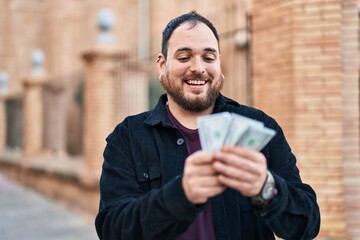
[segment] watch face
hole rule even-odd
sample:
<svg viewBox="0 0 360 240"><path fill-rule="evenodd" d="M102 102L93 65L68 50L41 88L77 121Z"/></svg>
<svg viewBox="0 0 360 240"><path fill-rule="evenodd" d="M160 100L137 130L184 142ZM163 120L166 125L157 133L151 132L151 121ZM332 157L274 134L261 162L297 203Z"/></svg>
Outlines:
<svg viewBox="0 0 360 240"><path fill-rule="evenodd" d="M264 187L263 191L262 196L264 200L268 200L272 198L274 195L275 190L274 186L271 185L273 184L268 184Z"/></svg>

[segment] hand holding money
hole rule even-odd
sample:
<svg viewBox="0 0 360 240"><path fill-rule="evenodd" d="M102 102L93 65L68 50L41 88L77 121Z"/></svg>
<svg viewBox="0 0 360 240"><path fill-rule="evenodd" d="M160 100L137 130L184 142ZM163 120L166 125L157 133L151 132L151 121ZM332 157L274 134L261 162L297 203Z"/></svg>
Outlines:
<svg viewBox="0 0 360 240"><path fill-rule="evenodd" d="M214 114L198 118L197 122L200 140L203 152L214 152L214 158L213 167L217 175L217 180L223 185L235 189L245 196L252 197L259 193L266 179L267 166L265 156L259 152L276 134L274 130L264 127L264 123L232 113L224 112L222 113Z"/></svg>
<svg viewBox="0 0 360 240"><path fill-rule="evenodd" d="M214 157L213 168L217 175L217 179L222 185L239 191L243 196L252 197L256 196L261 190L267 175L267 164L265 156L262 153L252 149L233 146L225 146L218 152L214 153Z"/></svg>

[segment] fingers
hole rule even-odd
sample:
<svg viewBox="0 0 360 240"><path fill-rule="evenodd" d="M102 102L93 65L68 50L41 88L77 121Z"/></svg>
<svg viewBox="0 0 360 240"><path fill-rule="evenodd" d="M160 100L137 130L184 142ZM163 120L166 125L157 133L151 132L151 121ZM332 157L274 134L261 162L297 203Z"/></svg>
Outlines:
<svg viewBox="0 0 360 240"><path fill-rule="evenodd" d="M226 176L226 177L235 179L239 181L247 182L251 182L255 180L257 178L261 176L261 172L259 168L255 171L249 172L251 171L245 170L248 168L242 169L240 168L235 166L226 164L220 161L216 161L213 165L214 170L220 175Z"/></svg>
<svg viewBox="0 0 360 240"><path fill-rule="evenodd" d="M223 185L233 189L237 190L243 194L244 196L253 197L251 196L256 196L260 190L259 189L258 191L258 187L254 187L254 184L251 182L241 181L237 180L239 179L229 178L223 175L218 175L219 183L220 181ZM260 188L261 190L262 185L261 184Z"/></svg>
<svg viewBox="0 0 360 240"><path fill-rule="evenodd" d="M188 198L188 200L194 204L199 204L204 203L211 197L220 194L225 188L224 186L219 183L219 181L216 176L210 176L212 177L207 177L193 178L187 179L185 178L183 182L184 186L187 186L186 191Z"/></svg>
<svg viewBox="0 0 360 240"><path fill-rule="evenodd" d="M261 175L265 166L266 168L266 158L260 153L249 149L235 148L226 148L220 152L215 154L214 168L221 173L230 176L244 176L244 178L254 175L257 176Z"/></svg>
<svg viewBox="0 0 360 240"><path fill-rule="evenodd" d="M263 154L254 150L237 147L227 147L223 147L220 152L215 153L211 153L200 151L191 155L186 159L183 178L182 182L185 194L189 201L194 204L205 203L209 198L221 193L227 186L240 192L245 196L251 197L256 195L260 192L265 181L267 168L266 163L266 159Z"/></svg>
<svg viewBox="0 0 360 240"><path fill-rule="evenodd" d="M221 150L222 153L226 153L233 154L237 155L254 162L266 162L266 159L262 153L251 149L238 147L224 146Z"/></svg>
<svg viewBox="0 0 360 240"><path fill-rule="evenodd" d="M240 179L226 176L227 175L218 175L218 179L220 183L227 187L234 189L240 192L243 196L252 197L258 195L261 190L266 178L262 181L262 177L257 178L253 178L253 180L246 180L244 181Z"/></svg>
<svg viewBox="0 0 360 240"><path fill-rule="evenodd" d="M218 181L217 174L212 165L214 161L214 154L199 151L191 155L186 159L185 164L183 177L182 182L183 188L186 196L189 201L194 204L198 204L205 203L209 198L219 194L226 188Z"/></svg>
<svg viewBox="0 0 360 240"><path fill-rule="evenodd" d="M199 151L197 151L189 156L186 160L187 164L188 163L199 165L208 164L214 161L214 154L209 152Z"/></svg>
<svg viewBox="0 0 360 240"><path fill-rule="evenodd" d="M215 171L211 166L211 165L214 161L214 155L210 153L198 151L188 157L185 162L184 174L185 174L192 177L203 176L211 175L215 175Z"/></svg>
<svg viewBox="0 0 360 240"><path fill-rule="evenodd" d="M254 196L258 194L261 190L266 178L266 174L267 168L266 163L266 159L263 154L250 149L246 149L238 147L224 147L221 151L215 154L215 161L213 162L213 166L214 170L218 173L218 179L221 184L239 191L245 196Z"/></svg>

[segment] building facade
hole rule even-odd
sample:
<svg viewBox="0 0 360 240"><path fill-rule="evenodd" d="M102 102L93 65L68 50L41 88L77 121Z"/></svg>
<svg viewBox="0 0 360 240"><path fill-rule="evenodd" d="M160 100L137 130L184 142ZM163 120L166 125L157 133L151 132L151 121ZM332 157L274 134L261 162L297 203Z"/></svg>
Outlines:
<svg viewBox="0 0 360 240"><path fill-rule="evenodd" d="M95 214L98 202L98 188L97 184L102 162L101 152L105 145L104 139L112 128L127 115L149 109L148 101L154 93L146 91L152 83L161 90L156 72L156 56L160 49L162 29L171 18L194 9L212 21L220 33L222 69L226 78L223 93L241 103L259 108L275 118L283 128L285 134L297 158L303 180L311 185L317 193L322 217L320 239L360 239L360 212L359 51L359 0L315 0L311 1L267 0L199 0L187 1L165 0L140 0L102 1L86 0L39 0L27 1L0 0L0 70L8 74L8 90L0 96L0 116L2 123L0 129L0 171L57 199L67 202L77 202L78 206ZM97 25L100 10L106 8L113 13L114 23L108 32L112 37L108 43L99 42L99 29ZM37 76L30 56L36 48L44 51L43 74Z"/></svg>

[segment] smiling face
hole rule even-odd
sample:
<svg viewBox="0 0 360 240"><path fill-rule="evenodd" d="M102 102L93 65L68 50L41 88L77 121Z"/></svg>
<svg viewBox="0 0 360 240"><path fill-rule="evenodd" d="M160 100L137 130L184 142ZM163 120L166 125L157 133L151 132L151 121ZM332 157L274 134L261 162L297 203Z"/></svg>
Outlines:
<svg viewBox="0 0 360 240"><path fill-rule="evenodd" d="M191 23L185 22L174 30L168 42L167 57L159 53L158 60L158 68L161 78L161 82L168 95L168 102L172 101L187 111L194 112L200 112L208 109L214 106L216 98L219 94L223 84L223 80L221 72L218 42L213 33L205 24L198 22L195 26Z"/></svg>

